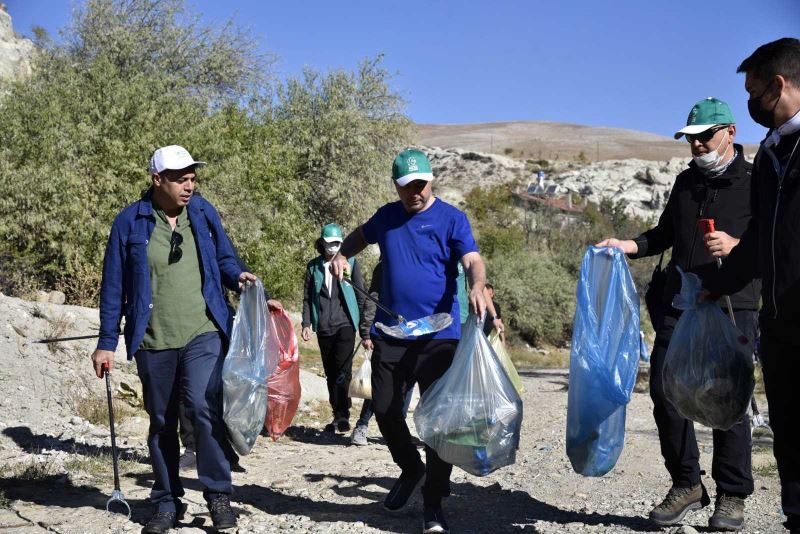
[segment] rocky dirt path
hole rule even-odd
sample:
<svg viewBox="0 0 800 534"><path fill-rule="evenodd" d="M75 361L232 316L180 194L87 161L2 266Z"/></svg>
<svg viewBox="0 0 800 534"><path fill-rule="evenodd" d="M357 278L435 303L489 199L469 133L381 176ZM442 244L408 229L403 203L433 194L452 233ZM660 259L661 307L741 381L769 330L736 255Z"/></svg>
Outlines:
<svg viewBox="0 0 800 534"><path fill-rule="evenodd" d="M102 391L99 379L86 384L79 377L88 372L85 346L53 352L30 344L33 334L50 327L57 313L71 313L84 329L91 329L92 310L47 305L38 310L51 318L34 317L34 305L0 295L0 532L58 532L63 533L138 532L151 513L145 501L152 481L144 445L145 420L134 414L121 426L122 489L134 511L131 519L104 511L112 486L107 428L75 414L66 397L86 386L95 394ZM669 481L660 458L649 396L637 392L628 408L625 450L616 468L603 478L585 478L573 472L564 451L567 371L523 371L525 418L517 463L480 479L455 468L452 495L445 503L453 532L664 532L646 521L647 510L665 494ZM408 511L393 515L382 510L381 501L398 473L373 421L369 446L355 448L344 435L324 435L317 405L311 401L297 419L289 435L276 442L261 437L253 452L241 460L246 472L234 473L234 504L239 512L239 532L420 532L420 502L417 496ZM780 532L779 485L769 444L759 442L754 449L756 492L747 502L747 533ZM178 532L184 533L212 531L194 471L184 475L189 511ZM674 532L705 531L710 509L688 514L683 528L665 529ZM711 432L698 426L703 468L710 473ZM114 380L136 382L132 367L121 367Z"/></svg>

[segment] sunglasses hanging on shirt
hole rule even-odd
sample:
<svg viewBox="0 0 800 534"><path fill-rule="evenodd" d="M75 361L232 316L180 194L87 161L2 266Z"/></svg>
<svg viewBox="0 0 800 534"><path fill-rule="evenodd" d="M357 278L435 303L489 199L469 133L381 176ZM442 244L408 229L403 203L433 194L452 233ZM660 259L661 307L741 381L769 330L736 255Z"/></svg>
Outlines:
<svg viewBox="0 0 800 534"><path fill-rule="evenodd" d="M182 257L182 250L180 247L183 242L183 235L173 230L170 241L170 250L168 260L168 264L172 264L178 262Z"/></svg>

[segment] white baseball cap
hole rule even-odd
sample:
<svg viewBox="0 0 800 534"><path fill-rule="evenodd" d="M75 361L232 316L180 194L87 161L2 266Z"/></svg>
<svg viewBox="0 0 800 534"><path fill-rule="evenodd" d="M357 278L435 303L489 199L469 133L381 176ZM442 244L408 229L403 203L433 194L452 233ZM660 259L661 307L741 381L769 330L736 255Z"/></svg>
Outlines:
<svg viewBox="0 0 800 534"><path fill-rule="evenodd" d="M157 149L154 153L150 160L149 170L151 174L161 173L165 170L179 170L194 166L201 166L206 164L202 161L195 161L185 148L177 145L171 145Z"/></svg>

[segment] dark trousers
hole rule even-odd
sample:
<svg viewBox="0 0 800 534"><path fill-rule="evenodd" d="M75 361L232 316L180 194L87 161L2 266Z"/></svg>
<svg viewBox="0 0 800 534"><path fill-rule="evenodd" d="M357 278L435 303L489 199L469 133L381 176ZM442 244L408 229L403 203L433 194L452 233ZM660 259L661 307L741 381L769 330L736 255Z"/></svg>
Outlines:
<svg viewBox="0 0 800 534"><path fill-rule="evenodd" d="M355 426L368 426L370 420L374 414L372 406L372 399L365 399L363 403L359 418ZM413 382L408 388L405 397L403 408L403 418L407 417L407 413L413 396Z"/></svg>
<svg viewBox="0 0 800 534"><path fill-rule="evenodd" d="M229 447L222 415L222 391L221 370L225 355L225 344L219 332L209 332L195 337L184 348L152 351L140 350L135 355L138 373L142 383L145 408L150 418L148 445L155 478L150 498L159 511L174 511L184 491L179 475L179 443L178 438L179 400L183 401L187 417L193 426L198 478L205 487L204 495L219 493L231 494L231 469L225 450Z"/></svg>
<svg viewBox="0 0 800 534"><path fill-rule="evenodd" d="M338 329L333 335L318 335L322 361L326 377L330 403L335 417L349 419L351 400L348 395L348 391L352 373L352 360L355 344L355 330L349 326Z"/></svg>
<svg viewBox="0 0 800 534"><path fill-rule="evenodd" d="M457 344L457 340L435 340L409 341L378 338L374 341L372 380L373 408L379 428L386 441L394 462L404 471L417 469L421 462L420 455L413 442L403 411L403 407L407 391L417 381L423 394L433 382L442 376L451 365ZM450 495L450 476L453 466L441 460L436 452L426 445L426 479L422 492L425 504L433 505L440 504L441 498Z"/></svg>
<svg viewBox="0 0 800 534"><path fill-rule="evenodd" d="M687 487L699 484L701 477L698 449L693 422L682 417L665 397L662 376L667 349L678 318L673 314L668 313L661 318L650 363L650 394L654 404L653 412L658 429L661 451L668 471L675 486ZM713 430L712 478L716 481L717 491L742 496L751 495L754 489L751 466L751 438L749 416L728 430ZM757 327L757 312L749 310L736 310L734 314L737 327L751 340L755 339Z"/></svg>
<svg viewBox="0 0 800 534"><path fill-rule="evenodd" d="M797 382L800 377L800 342L791 343L762 331L760 353L769 411L769 421L774 434L773 449L777 464L781 485L781 498L783 510L788 519L787 526L800 529L800 411L800 387Z"/></svg>

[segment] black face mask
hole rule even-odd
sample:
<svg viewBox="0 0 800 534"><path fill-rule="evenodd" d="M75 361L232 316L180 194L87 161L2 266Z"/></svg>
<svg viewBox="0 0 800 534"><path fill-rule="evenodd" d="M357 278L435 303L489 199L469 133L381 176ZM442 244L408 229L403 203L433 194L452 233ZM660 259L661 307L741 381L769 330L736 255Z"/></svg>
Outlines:
<svg viewBox="0 0 800 534"><path fill-rule="evenodd" d="M775 79L773 79L759 96L751 98L747 101L748 107L748 111L752 119L758 124L768 128L772 128L774 124L774 105L772 110L766 109L761 102L761 99L771 87Z"/></svg>

